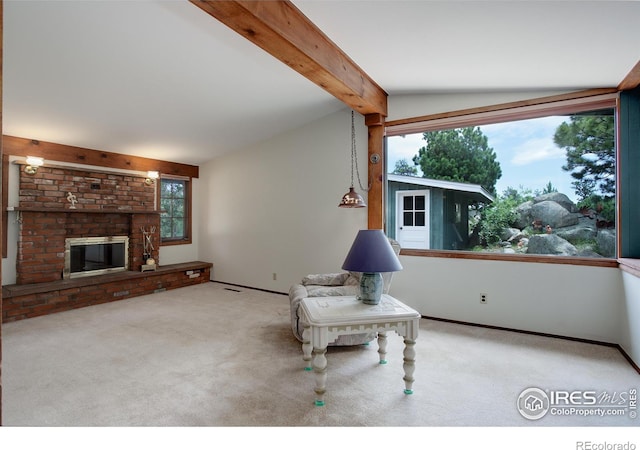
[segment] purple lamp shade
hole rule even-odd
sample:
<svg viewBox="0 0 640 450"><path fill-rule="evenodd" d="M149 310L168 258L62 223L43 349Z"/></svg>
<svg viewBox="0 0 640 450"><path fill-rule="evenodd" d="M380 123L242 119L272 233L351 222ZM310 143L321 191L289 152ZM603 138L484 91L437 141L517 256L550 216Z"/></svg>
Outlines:
<svg viewBox="0 0 640 450"><path fill-rule="evenodd" d="M360 230L357 235L345 260L342 269L350 271L367 273L393 272L402 270L402 266L389 241L382 230Z"/></svg>

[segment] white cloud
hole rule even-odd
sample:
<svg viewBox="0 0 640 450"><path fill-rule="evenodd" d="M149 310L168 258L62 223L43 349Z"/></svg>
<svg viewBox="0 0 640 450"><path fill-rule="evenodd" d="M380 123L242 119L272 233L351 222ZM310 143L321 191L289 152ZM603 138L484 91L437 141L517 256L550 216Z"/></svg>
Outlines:
<svg viewBox="0 0 640 450"><path fill-rule="evenodd" d="M393 136L388 138L389 146L393 146L394 155L399 159L406 159L410 160L417 154L419 149L425 145L425 142L422 138L422 134L411 134L413 135L399 136Z"/></svg>
<svg viewBox="0 0 640 450"><path fill-rule="evenodd" d="M549 116L539 118L484 125L480 127L482 131L490 137L490 144L495 143L509 142L513 140L526 140L544 135L552 136L559 125L568 119L563 116Z"/></svg>
<svg viewBox="0 0 640 450"><path fill-rule="evenodd" d="M540 118L494 124L480 127L488 137L490 146L494 148L500 160L516 166L522 166L537 162L552 160L563 160L565 156L564 150L556 146L553 140L553 136L559 124L568 119L563 116L552 116Z"/></svg>
<svg viewBox="0 0 640 450"><path fill-rule="evenodd" d="M548 138L539 138L537 139L531 139L521 143L511 150L515 153L510 160L510 162L515 165L520 166L546 160L562 160L565 158L565 154L564 150L556 146L552 140Z"/></svg>
<svg viewBox="0 0 640 450"><path fill-rule="evenodd" d="M391 172L395 167L395 162L404 158L411 166L413 163L413 157L417 155L419 149L425 145L425 142L422 138L422 133L414 134L404 136L392 136L388 138L389 155L388 166L388 171ZM419 171L421 170L416 166Z"/></svg>

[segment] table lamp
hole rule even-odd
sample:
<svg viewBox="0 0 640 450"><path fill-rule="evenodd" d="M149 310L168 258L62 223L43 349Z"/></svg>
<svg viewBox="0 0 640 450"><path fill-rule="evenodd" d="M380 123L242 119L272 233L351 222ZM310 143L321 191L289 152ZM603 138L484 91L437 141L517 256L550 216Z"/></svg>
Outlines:
<svg viewBox="0 0 640 450"><path fill-rule="evenodd" d="M402 270L402 266L389 241L382 230L360 230L357 235L341 269L356 272L361 272L360 291L359 299L365 304L374 305L378 304L382 295L383 285L382 272L393 272Z"/></svg>

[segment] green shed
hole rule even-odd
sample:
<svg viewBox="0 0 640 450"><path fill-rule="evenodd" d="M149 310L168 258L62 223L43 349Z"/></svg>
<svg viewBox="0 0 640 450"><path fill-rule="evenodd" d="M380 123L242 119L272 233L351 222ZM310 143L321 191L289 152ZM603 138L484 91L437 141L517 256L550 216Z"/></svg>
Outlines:
<svg viewBox="0 0 640 450"><path fill-rule="evenodd" d="M386 234L399 242L402 248L419 249L464 249L468 247L471 231L469 225L470 210L480 204L490 204L495 198L480 185L392 174L387 174L387 201Z"/></svg>

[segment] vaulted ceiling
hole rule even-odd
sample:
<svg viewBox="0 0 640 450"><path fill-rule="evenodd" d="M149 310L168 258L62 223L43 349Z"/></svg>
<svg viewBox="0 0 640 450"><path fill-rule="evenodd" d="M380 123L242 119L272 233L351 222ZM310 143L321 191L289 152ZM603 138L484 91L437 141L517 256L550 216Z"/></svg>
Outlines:
<svg viewBox="0 0 640 450"><path fill-rule="evenodd" d="M186 0L141 1L34 1L4 0L3 134L7 135L197 165L229 151L238 150L346 107L339 99ZM640 61L640 1L585 1L459 1L343 0L329 1L297 0L292 3L389 95L520 90L577 90L598 87L617 87Z"/></svg>

